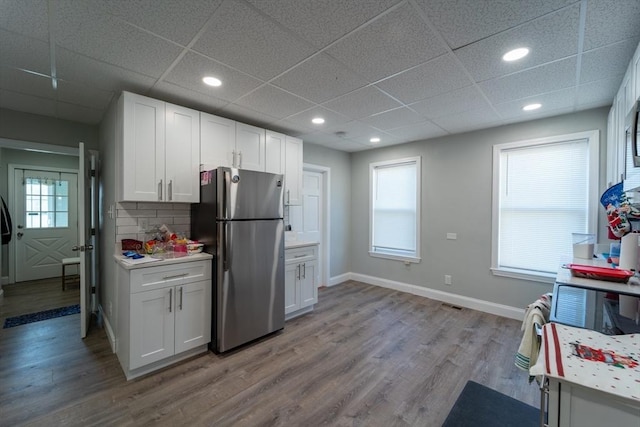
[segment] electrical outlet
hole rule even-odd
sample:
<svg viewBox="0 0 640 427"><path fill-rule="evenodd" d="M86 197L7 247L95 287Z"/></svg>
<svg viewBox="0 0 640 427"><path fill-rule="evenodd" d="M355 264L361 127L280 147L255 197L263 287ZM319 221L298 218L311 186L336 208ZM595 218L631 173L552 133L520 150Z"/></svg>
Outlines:
<svg viewBox="0 0 640 427"><path fill-rule="evenodd" d="M444 277L444 281L445 285L452 285L452 276L450 275L445 275Z"/></svg>
<svg viewBox="0 0 640 427"><path fill-rule="evenodd" d="M457 238L457 233L448 232L447 234L446 232L446 239L449 240L456 240Z"/></svg>
<svg viewBox="0 0 640 427"><path fill-rule="evenodd" d="M110 301L108 305L108 310L109 318L112 319L112 302Z"/></svg>
<svg viewBox="0 0 640 427"><path fill-rule="evenodd" d="M149 222L148 218L140 218L139 221L139 231L144 232L145 232L148 230L149 226Z"/></svg>

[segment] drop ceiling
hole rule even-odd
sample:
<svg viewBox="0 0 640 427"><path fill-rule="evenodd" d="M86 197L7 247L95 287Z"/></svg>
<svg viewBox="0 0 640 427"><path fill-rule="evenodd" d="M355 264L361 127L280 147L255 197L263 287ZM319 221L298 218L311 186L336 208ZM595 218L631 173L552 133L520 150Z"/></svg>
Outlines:
<svg viewBox="0 0 640 427"><path fill-rule="evenodd" d="M0 0L0 107L95 125L100 123L111 101L126 90L292 135L309 142L349 152L414 141L610 105L640 38L640 1L636 0L253 0ZM531 53L520 61L506 63L500 59L506 51L525 45ZM215 89L201 83L205 75L217 76L224 83ZM535 102L543 104L539 110L524 113L521 106ZM323 125L311 124L312 117L323 116Z"/></svg>

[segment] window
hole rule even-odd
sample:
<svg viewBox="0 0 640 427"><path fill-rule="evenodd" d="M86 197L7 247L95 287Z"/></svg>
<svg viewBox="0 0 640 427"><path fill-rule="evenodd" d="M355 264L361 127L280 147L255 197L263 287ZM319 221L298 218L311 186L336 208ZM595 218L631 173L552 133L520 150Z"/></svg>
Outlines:
<svg viewBox="0 0 640 427"><path fill-rule="evenodd" d="M413 157L404 159L374 163L370 164L370 185L371 195L370 218L370 255L380 257L404 260L416 263L420 261L419 247L420 225L420 173L421 157Z"/></svg>
<svg viewBox="0 0 640 427"><path fill-rule="evenodd" d="M27 229L52 228L68 227L69 215L69 182L65 180L56 180L37 178L24 178L25 192L25 215L26 213L25 223Z"/></svg>
<svg viewBox="0 0 640 427"><path fill-rule="evenodd" d="M597 213L598 199L597 188L599 155L597 130L575 134L495 145L493 149L493 186L492 271L496 274L542 281L552 281L561 263L571 259L571 233L595 233L597 226Z"/></svg>

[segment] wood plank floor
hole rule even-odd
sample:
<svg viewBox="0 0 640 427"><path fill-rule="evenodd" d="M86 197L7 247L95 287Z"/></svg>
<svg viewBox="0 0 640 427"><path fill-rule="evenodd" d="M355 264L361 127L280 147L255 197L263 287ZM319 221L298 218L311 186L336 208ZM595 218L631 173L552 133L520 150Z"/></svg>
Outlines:
<svg viewBox="0 0 640 427"><path fill-rule="evenodd" d="M288 322L283 332L226 355L207 353L156 373L127 382L102 330L94 327L86 339L78 339L78 314L2 330L0 334L0 425L106 425L129 426L153 425L226 426L440 426L468 379L474 380L534 406L540 404L537 385L528 383L527 374L514 367L514 357L521 337L520 322L466 309L458 310L428 299L355 282L346 283L321 290L315 312Z"/></svg>
<svg viewBox="0 0 640 427"><path fill-rule="evenodd" d="M80 301L79 285L75 284L69 284L63 292L60 277L53 278L3 285L3 290L4 294L0 301L0 324L4 324L4 319L10 317L78 304Z"/></svg>

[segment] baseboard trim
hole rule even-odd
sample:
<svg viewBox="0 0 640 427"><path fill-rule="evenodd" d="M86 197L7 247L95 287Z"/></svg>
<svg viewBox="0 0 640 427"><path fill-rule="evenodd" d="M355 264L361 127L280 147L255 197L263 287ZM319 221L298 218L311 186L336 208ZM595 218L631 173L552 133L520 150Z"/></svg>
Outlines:
<svg viewBox="0 0 640 427"><path fill-rule="evenodd" d="M6 285L9 284L9 277L7 276L3 276L1 279L1 283L2 285Z"/></svg>
<svg viewBox="0 0 640 427"><path fill-rule="evenodd" d="M115 334L110 324L108 317L105 316L105 313L101 305L98 305L98 309L100 313L102 319L103 325L107 334L108 340L111 347L113 353L116 353L116 345Z"/></svg>
<svg viewBox="0 0 640 427"><path fill-rule="evenodd" d="M330 278L328 283L327 286L334 286L352 279L351 278L351 274L353 273L346 273L336 276Z"/></svg>
<svg viewBox="0 0 640 427"><path fill-rule="evenodd" d="M347 275L349 279L344 279L336 284L341 283L347 280L353 280L363 282L369 284L412 294L432 299L439 301L480 311L504 317L522 321L524 317L524 310L519 308L509 306L450 293L415 285L375 277L356 273L347 273L336 277L342 278Z"/></svg>

